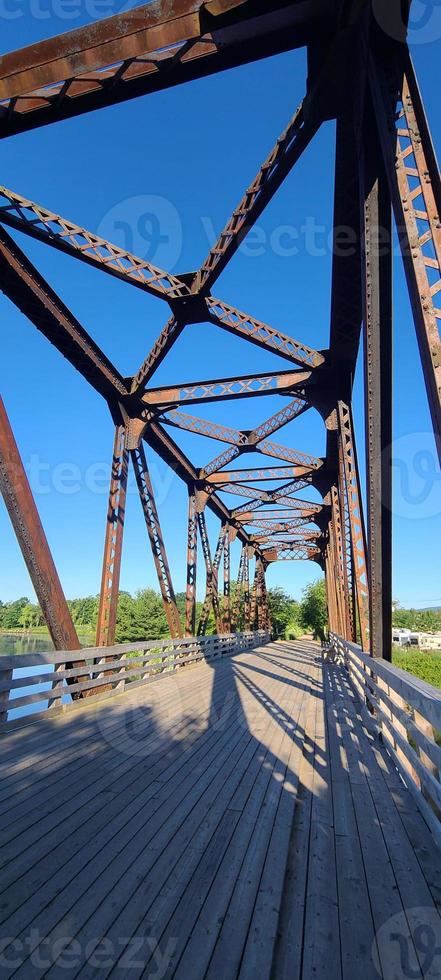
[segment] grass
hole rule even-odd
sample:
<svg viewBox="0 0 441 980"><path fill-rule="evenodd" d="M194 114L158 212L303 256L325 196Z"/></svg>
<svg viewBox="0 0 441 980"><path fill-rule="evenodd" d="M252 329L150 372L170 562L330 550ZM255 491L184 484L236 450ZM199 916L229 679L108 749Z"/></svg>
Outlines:
<svg viewBox="0 0 441 980"><path fill-rule="evenodd" d="M441 688L441 653L431 653L412 650L408 651L395 647L393 649L393 664L396 666L406 670L435 687Z"/></svg>

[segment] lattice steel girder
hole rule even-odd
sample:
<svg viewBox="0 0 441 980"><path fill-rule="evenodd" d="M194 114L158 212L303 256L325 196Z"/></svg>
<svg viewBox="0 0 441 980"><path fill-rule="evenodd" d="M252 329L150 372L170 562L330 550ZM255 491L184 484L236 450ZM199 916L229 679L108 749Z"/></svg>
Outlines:
<svg viewBox="0 0 441 980"><path fill-rule="evenodd" d="M274 518L253 518L248 523L254 528L258 528L275 533L290 533L304 530L306 524L310 523L309 518L297 518L293 520L288 520L278 521ZM251 540L255 541L256 535L250 534ZM316 531L313 533L320 533Z"/></svg>
<svg viewBox="0 0 441 980"><path fill-rule="evenodd" d="M145 442L152 447L170 467L187 485L196 483L198 479L198 472L180 448L158 422L150 422L143 436ZM217 516L223 522L232 520L230 512L218 495L212 492L207 501L207 505ZM247 543L248 539L246 532L240 530L241 540Z"/></svg>
<svg viewBox="0 0 441 980"><path fill-rule="evenodd" d="M204 402L224 401L231 399L288 393L299 387L303 388L311 376L311 372L298 370L289 372L278 372L194 382L175 386L148 389L142 396L143 403L150 406L163 406L179 404L196 404Z"/></svg>
<svg viewBox="0 0 441 980"><path fill-rule="evenodd" d="M0 491L2 495L50 634L56 650L80 650L81 647L63 591L20 455L3 402L0 396ZM84 661L79 660L71 665L77 667L84 666ZM75 683L74 677L69 683Z"/></svg>
<svg viewBox="0 0 441 980"><path fill-rule="evenodd" d="M4 229L0 229L0 288L5 294L53 345L61 352L98 392L105 397L121 398L127 395L127 389L123 378L40 274Z"/></svg>
<svg viewBox="0 0 441 980"><path fill-rule="evenodd" d="M97 266L110 274L130 283L151 294L165 300L183 297L189 294L190 288L178 278L80 226L7 188L0 186L0 222L8 225L67 254L71 255L92 266Z"/></svg>
<svg viewBox="0 0 441 980"><path fill-rule="evenodd" d="M115 434L106 527L104 553L96 638L96 646L112 646L115 641L115 634L119 589L122 548L123 541L128 470L128 453L125 447L125 425L116 425Z"/></svg>
<svg viewBox="0 0 441 980"><path fill-rule="evenodd" d="M350 407L340 401L338 406L339 422L339 432L345 476L345 485L349 514L352 549L353 573L355 579L358 616L361 636L361 646L366 653L369 649L369 593L366 554L365 529L360 490L356 449Z"/></svg>
<svg viewBox="0 0 441 980"><path fill-rule="evenodd" d="M1 118L0 136L5 136L116 103L305 44L320 37L328 38L336 26L335 4L329 0L315 0L314 4L299 4L290 0L280 0L268 10L267 4L255 0L251 5L243 0L174 0L166 6L161 2L154 2L77 29L4 56L0 72L0 99L5 101Z"/></svg>
<svg viewBox="0 0 441 980"><path fill-rule="evenodd" d="M323 465L323 459L286 447L280 446L265 438L267 431L271 432L279 428L298 415L304 410L304 403L299 399L294 399L284 410L269 419L256 429L249 432L237 430L212 421L192 416L174 409L160 418L163 423L170 425L230 444L236 448L234 455L228 457L223 465L243 452L260 452L266 455L275 456L305 466L307 470L318 469ZM200 471L200 480L218 470L213 468L213 460Z"/></svg>
<svg viewBox="0 0 441 980"><path fill-rule="evenodd" d="M401 51L398 63L391 58L386 62L371 54L369 69L370 87L373 99L381 144L403 258L424 374L427 393L439 458L441 463L441 223L441 183L439 170L422 101L410 56L407 50Z"/></svg>
<svg viewBox="0 0 441 980"><path fill-rule="evenodd" d="M210 250L195 278L194 291L210 288L232 257L246 235L276 192L319 128L319 120L305 121L303 102L296 111L243 196L214 245Z"/></svg>
<svg viewBox="0 0 441 980"><path fill-rule="evenodd" d="M223 552L224 558L224 564L223 568L224 572L223 585L223 613L222 617L223 631L227 633L231 632L231 604L230 599L231 587L230 583L231 565L230 536L230 528L227 523L224 541L224 548Z"/></svg>
<svg viewBox="0 0 441 980"><path fill-rule="evenodd" d="M299 416L311 406L305 397L294 397L290 403L255 428L249 433L248 440L250 445L258 445L265 438L281 428L291 421Z"/></svg>
<svg viewBox="0 0 441 980"><path fill-rule="evenodd" d="M241 602L242 598L243 584L245 572L246 553L247 549L247 546L242 546L235 592L231 617L231 630L234 632L238 631L240 623Z"/></svg>
<svg viewBox="0 0 441 980"><path fill-rule="evenodd" d="M355 604L355 580L353 574L352 543L351 541L350 518L346 489L345 471L341 438L339 438L339 457L338 490L339 503L341 518L342 542L342 548L344 569L345 587L347 598L347 611L348 639L353 642L357 642Z"/></svg>
<svg viewBox="0 0 441 980"><path fill-rule="evenodd" d="M350 599L346 571L345 541L342 523L340 500L337 486L331 487L331 504L332 520L331 525L334 535L334 544L339 598L341 605L341 615L342 635L347 639L351 639L351 634L350 611L349 607Z"/></svg>
<svg viewBox="0 0 441 980"><path fill-rule="evenodd" d="M201 538L206 565L206 594L198 625L198 635L205 635L211 608L212 606L214 612L217 632L221 634L222 628L222 616L219 602L218 585L218 575L220 563L223 554L225 539L227 532L227 523L221 525L215 553L213 561L211 559L208 536L204 519L204 527ZM199 528L201 529L200 519L204 517L203 513L198 514Z"/></svg>
<svg viewBox="0 0 441 980"><path fill-rule="evenodd" d="M220 560L219 543L216 552L214 561L212 561L208 534L206 525L205 514L203 510L198 510L197 518L203 553L206 567L206 601L213 606L217 632L219 632L221 625L221 618L219 605L218 588L218 569ZM207 619L208 620L209 609L208 608Z"/></svg>
<svg viewBox="0 0 441 980"><path fill-rule="evenodd" d="M266 563L270 563L283 560L318 560L322 558L322 553L320 549L314 548L307 545L300 545L293 547L269 548L263 549L262 554Z"/></svg>
<svg viewBox="0 0 441 980"><path fill-rule="evenodd" d="M182 637L182 631L164 542L149 472L143 446L139 445L138 449L130 451L139 493L150 541L166 616L171 637Z"/></svg>
<svg viewBox="0 0 441 980"><path fill-rule="evenodd" d="M166 424L204 436L237 446L244 445L248 445L248 434L221 424L186 414L173 408L168 414L161 417L161 421Z"/></svg>
<svg viewBox="0 0 441 980"><path fill-rule="evenodd" d="M242 337L256 345L277 354L281 357L286 359L303 367L314 368L325 363L325 354L307 346L276 329L224 302L210 296L206 298L207 316L209 320L229 332Z"/></svg>
<svg viewBox="0 0 441 980"><path fill-rule="evenodd" d="M242 483L258 481L270 481L278 479L295 478L298 474L296 466L282 466L242 469L234 469L213 474L206 479L208 483L220 486L225 483L229 483L234 484L235 482Z"/></svg>
<svg viewBox="0 0 441 980"><path fill-rule="evenodd" d="M144 390L146 384L162 362L182 332L185 326L185 322L178 319L174 315L168 320L136 374L132 379L130 387L131 394L140 395Z"/></svg>
<svg viewBox="0 0 441 980"><path fill-rule="evenodd" d="M186 598L185 629L187 636L195 636L196 624L196 591L197 569L197 534L198 530L197 511L197 489L193 486L188 488L188 526L187 549L187 565Z"/></svg>

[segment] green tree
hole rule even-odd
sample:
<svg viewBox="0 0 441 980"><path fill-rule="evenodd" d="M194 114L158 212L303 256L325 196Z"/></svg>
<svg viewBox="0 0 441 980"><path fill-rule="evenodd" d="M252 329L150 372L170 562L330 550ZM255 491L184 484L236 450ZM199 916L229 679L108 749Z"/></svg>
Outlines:
<svg viewBox="0 0 441 980"><path fill-rule="evenodd" d="M267 590L268 603L273 629L273 634L278 637L285 635L288 624L295 622L299 616L299 603L291 597L280 587L273 587Z"/></svg>
<svg viewBox="0 0 441 980"><path fill-rule="evenodd" d="M301 606L302 621L305 629L311 630L316 638L324 639L327 625L327 600L324 579L319 579L304 588Z"/></svg>
<svg viewBox="0 0 441 980"><path fill-rule="evenodd" d="M2 608L2 622L1 624L3 629L17 629L22 627L21 619L22 611L25 606L29 605L29 599L26 597L22 597L14 601L6 603Z"/></svg>

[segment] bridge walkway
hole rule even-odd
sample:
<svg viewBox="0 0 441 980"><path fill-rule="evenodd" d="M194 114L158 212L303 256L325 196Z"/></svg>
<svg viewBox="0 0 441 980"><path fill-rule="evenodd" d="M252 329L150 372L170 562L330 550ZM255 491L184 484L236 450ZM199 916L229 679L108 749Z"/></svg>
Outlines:
<svg viewBox="0 0 441 980"><path fill-rule="evenodd" d="M343 667L323 662L320 647L310 641L275 643L220 661L179 670L157 682L93 706L93 699L77 711L37 720L2 737L0 749L0 825L2 897L0 903L2 977L175 977L185 980L204 978L266 978L346 980L440 975L441 899L441 856L424 821L381 744L363 725Z"/></svg>

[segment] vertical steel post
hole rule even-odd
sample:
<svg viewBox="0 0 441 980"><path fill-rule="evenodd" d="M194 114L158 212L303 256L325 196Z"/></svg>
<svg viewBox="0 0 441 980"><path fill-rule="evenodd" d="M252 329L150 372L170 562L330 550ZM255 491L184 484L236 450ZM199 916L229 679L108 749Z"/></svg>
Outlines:
<svg viewBox="0 0 441 980"><path fill-rule="evenodd" d="M141 443L138 448L130 451L139 493L149 537L166 615L171 637L176 638L182 636L182 631L163 537L144 450Z"/></svg>
<svg viewBox="0 0 441 980"><path fill-rule="evenodd" d="M243 586L246 551L247 546L243 543L241 552L237 579L236 584L236 588L232 613L232 617L231 628L233 632L238 631L241 619L241 605Z"/></svg>
<svg viewBox="0 0 441 980"><path fill-rule="evenodd" d="M227 523L224 544L224 576L223 599L223 632L227 633L231 633L231 617L230 594L230 527Z"/></svg>
<svg viewBox="0 0 441 980"><path fill-rule="evenodd" d="M128 470L128 453L125 447L125 425L116 425L115 432L107 516L101 586L96 638L96 646L109 646L114 645L119 591L121 561L124 527Z"/></svg>
<svg viewBox="0 0 441 980"><path fill-rule="evenodd" d="M244 631L250 631L250 589L249 566L250 548L248 545L245 549L244 570L243 582L244 604Z"/></svg>
<svg viewBox="0 0 441 980"><path fill-rule="evenodd" d="M2 399L0 397L0 488L40 605L50 634L56 650L81 650L81 645L77 635L32 493ZM82 666L85 662L80 660L69 666ZM70 683L76 683L74 677Z"/></svg>
<svg viewBox="0 0 441 980"><path fill-rule="evenodd" d="M198 516L200 531L206 565L206 594L198 625L198 635L205 635L211 609L213 606L217 633L222 633L222 616L219 603L218 584L218 573L223 551L226 528L224 524L221 526L216 549L213 561L212 562L209 546L204 514L200 513Z"/></svg>
<svg viewBox="0 0 441 980"><path fill-rule="evenodd" d="M187 636L194 636L196 628L196 590L197 568L197 494L195 486L188 486L188 526L187 549L187 567L186 600L185 631Z"/></svg>
<svg viewBox="0 0 441 980"><path fill-rule="evenodd" d="M368 494L368 546L370 605L370 649L372 656L391 660L392 602L392 489L390 456L392 437L392 243L391 200L382 158L375 130L375 121L372 111L368 105L364 131L362 158L362 181L364 208L364 257L365 279L364 339L366 445Z"/></svg>
<svg viewBox="0 0 441 980"><path fill-rule="evenodd" d="M361 644L364 652L369 652L369 591L366 555L365 527L360 489L357 454L350 407L342 401L338 402L339 439L343 462L347 500L348 504L354 579Z"/></svg>

